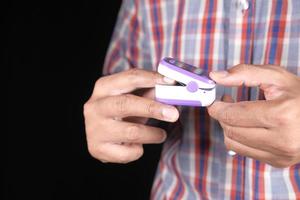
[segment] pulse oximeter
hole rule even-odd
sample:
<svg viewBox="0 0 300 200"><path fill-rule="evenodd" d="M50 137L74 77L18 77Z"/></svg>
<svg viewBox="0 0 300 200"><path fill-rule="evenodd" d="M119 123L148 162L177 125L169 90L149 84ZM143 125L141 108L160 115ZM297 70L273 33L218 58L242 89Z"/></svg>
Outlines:
<svg viewBox="0 0 300 200"><path fill-rule="evenodd" d="M216 83L208 77L207 73L202 69L169 57L165 57L159 63L157 71L161 74L167 77L176 81L182 85L155 85L155 96L157 101L167 104L171 105L192 106L201 106L203 107L208 106L213 103L216 97Z"/></svg>

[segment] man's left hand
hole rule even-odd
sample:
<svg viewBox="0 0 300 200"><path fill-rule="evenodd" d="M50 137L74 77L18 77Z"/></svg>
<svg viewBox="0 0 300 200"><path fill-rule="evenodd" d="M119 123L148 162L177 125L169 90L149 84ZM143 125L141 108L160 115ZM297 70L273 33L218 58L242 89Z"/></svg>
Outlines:
<svg viewBox="0 0 300 200"><path fill-rule="evenodd" d="M219 121L224 131L224 141L227 148L241 155L265 162L276 167L287 167L300 162L300 78L281 67L268 65L259 66L240 64L226 71L218 72L211 72L209 76L220 85L229 86L240 86L244 85L248 87L258 86L264 92L265 100L249 101L244 101L233 103L217 101L208 108L209 115Z"/></svg>

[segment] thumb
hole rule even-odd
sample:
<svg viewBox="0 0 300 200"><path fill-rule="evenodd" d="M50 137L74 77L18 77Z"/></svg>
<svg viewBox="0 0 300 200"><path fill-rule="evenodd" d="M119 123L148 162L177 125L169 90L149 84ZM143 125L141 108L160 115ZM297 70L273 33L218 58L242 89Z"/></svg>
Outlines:
<svg viewBox="0 0 300 200"><path fill-rule="evenodd" d="M282 74L282 70L281 67L274 66L268 65L260 65L262 66L254 65L240 64L231 68L227 71L216 71L212 72L209 74L212 79L217 83L226 86L240 86L244 84L244 85L249 87L256 86L260 86L263 84L279 86L285 83L284 78Z"/></svg>

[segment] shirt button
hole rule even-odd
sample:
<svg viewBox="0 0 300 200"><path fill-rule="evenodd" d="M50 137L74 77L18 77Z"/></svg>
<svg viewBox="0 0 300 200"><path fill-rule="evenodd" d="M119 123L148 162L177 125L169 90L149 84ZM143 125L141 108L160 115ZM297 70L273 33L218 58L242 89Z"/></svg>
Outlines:
<svg viewBox="0 0 300 200"><path fill-rule="evenodd" d="M246 0L237 0L236 4L236 8L239 9L241 9L243 11L247 10L249 7L249 2Z"/></svg>

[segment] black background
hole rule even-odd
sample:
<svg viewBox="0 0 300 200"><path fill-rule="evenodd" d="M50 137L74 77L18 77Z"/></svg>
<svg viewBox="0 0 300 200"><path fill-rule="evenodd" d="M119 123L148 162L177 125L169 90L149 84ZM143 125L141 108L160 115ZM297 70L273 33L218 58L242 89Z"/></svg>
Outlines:
<svg viewBox="0 0 300 200"><path fill-rule="evenodd" d="M11 1L1 9L4 16L4 63L8 68L8 130L2 133L7 136L6 149L4 179L5 184L4 191L5 199L144 199L148 199L161 148L161 146L152 145L146 146L144 157L138 161L127 165L103 164L90 156L87 150L85 136L82 110L84 102L89 98L95 81L101 76L101 68L120 5L121 0L112 0L95 2L81 1L65 2L43 1L36 3L28 1Z"/></svg>

